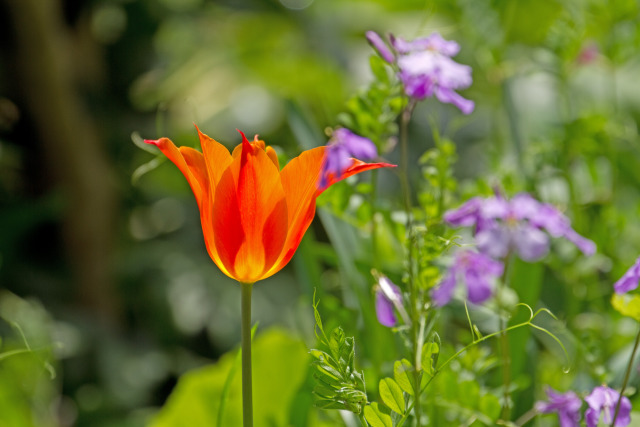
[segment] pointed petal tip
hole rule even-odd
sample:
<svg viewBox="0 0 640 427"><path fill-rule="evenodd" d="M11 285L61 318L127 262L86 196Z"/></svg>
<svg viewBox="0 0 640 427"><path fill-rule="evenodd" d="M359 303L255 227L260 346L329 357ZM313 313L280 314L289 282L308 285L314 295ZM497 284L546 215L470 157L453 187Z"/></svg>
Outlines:
<svg viewBox="0 0 640 427"><path fill-rule="evenodd" d="M160 143L162 138L157 140L144 139L144 143L151 144L156 146L159 147Z"/></svg>
<svg viewBox="0 0 640 427"><path fill-rule="evenodd" d="M242 141L244 145L245 141L246 143L250 143L249 142L246 137L244 132L243 132L240 130L236 128L236 132L237 130L241 135L242 137Z"/></svg>

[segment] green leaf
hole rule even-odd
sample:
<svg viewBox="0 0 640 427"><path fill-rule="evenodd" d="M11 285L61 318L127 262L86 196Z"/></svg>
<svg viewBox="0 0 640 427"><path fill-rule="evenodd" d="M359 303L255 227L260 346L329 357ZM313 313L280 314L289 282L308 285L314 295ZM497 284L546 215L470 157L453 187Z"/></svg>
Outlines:
<svg viewBox="0 0 640 427"><path fill-rule="evenodd" d="M379 82L385 83L389 83L389 75L386 67L386 63L383 59L378 56L370 56L370 64L371 70L375 77Z"/></svg>
<svg viewBox="0 0 640 427"><path fill-rule="evenodd" d="M428 342L423 345L422 354L421 366L424 371L429 375L433 375L435 365L434 360L436 363L439 353L439 347L438 343L434 342Z"/></svg>
<svg viewBox="0 0 640 427"><path fill-rule="evenodd" d="M326 384L338 388L342 387L343 380L339 372L335 370L335 368L325 364L321 364L316 366L316 371L314 374L314 378L319 381L321 381Z"/></svg>
<svg viewBox="0 0 640 427"><path fill-rule="evenodd" d="M258 334L253 344L253 379L254 419L256 425L288 425L289 408L305 379L310 358L303 342L280 329L271 329ZM149 424L150 427L199 426L215 426L224 386L235 359L236 350L226 354L215 364L191 371L183 375L165 405ZM230 388L223 418L223 426L242 426L241 375L234 375ZM286 378L286 381L276 380Z"/></svg>
<svg viewBox="0 0 640 427"><path fill-rule="evenodd" d="M611 301L613 308L621 314L630 317L640 322L640 295L620 294L615 293L612 297Z"/></svg>
<svg viewBox="0 0 640 427"><path fill-rule="evenodd" d="M403 359L400 361L396 361L394 364L394 378L403 391L407 392L409 395L414 396L414 368L411 364L407 359Z"/></svg>
<svg viewBox="0 0 640 427"><path fill-rule="evenodd" d="M331 351L334 358L340 360L341 351L345 341L345 334L341 327L337 326L332 332L329 341L329 346Z"/></svg>
<svg viewBox="0 0 640 427"><path fill-rule="evenodd" d="M364 415L367 422L373 427L393 427L391 416L383 412L381 408L379 407L377 402L374 402L364 408Z"/></svg>
<svg viewBox="0 0 640 427"><path fill-rule="evenodd" d="M405 402L402 390L398 384L392 378L383 378L379 384L379 393L384 403L392 410L400 415L404 414L405 408Z"/></svg>

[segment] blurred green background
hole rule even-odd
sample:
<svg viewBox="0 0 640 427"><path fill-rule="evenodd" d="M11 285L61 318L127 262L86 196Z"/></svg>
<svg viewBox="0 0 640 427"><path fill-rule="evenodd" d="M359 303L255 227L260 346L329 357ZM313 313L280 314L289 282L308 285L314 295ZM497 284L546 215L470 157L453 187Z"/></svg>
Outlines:
<svg viewBox="0 0 640 427"><path fill-rule="evenodd" d="M170 162L156 165L153 156L135 146L133 139L169 137L178 145L198 146L194 125L231 148L241 140L235 129L259 135L285 159L326 140L322 129L335 125L349 98L372 80L368 57L373 53L363 36L367 29L412 38L436 31L462 45L456 61L473 66L474 85L463 94L477 103L475 113L464 118L450 106L423 102L412 125L411 149L416 158L433 145L427 116L435 116L443 132L456 143L461 197L498 185L510 192L526 190L567 210L577 231L598 242L599 256L568 264L562 254L547 261L532 297L533 306L538 297L574 330L584 376L614 379L623 367L634 327L609 309L610 286L640 254L640 155L638 133L640 114L640 14L637 0L404 0L0 0L0 318L1 353L0 364L0 426L140 426L154 419L158 426L196 425L216 411L180 425L168 412L153 418L183 373L212 363L239 344L239 287L217 270L205 251L196 204L184 178ZM393 336L379 325L367 332L362 324L371 320L371 307L363 308L372 280L364 269L356 284L350 266L367 248L360 229L337 220L328 201L288 268L255 286L253 315L264 334L262 346L293 346L301 357L289 363L274 354L261 381L286 384L280 395L290 396L272 416L272 425L338 424L336 419L311 410L311 382L304 362L292 373L287 369L307 356L302 342L314 346L311 300L314 287L320 288L328 322L352 322L347 334L360 337L374 379L397 356ZM378 173L380 197L397 207L398 177ZM222 384L234 356L228 355L207 375ZM411 170L417 189L423 177L416 161ZM341 199L340 188L326 199ZM199 393L219 403L219 395ZM365 289L356 299L350 288ZM545 382L560 383L554 373ZM28 346L33 351L9 355ZM393 150L386 158L398 162Z"/></svg>

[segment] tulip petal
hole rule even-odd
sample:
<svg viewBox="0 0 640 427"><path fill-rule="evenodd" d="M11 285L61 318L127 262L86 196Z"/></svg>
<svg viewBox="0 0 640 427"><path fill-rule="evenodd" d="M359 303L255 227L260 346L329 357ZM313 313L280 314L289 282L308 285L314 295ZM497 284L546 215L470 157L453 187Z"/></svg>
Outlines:
<svg viewBox="0 0 640 427"><path fill-rule="evenodd" d="M281 182L285 193L288 210L288 235L280 258L268 274L274 274L281 269L289 262L300 243L304 234L315 216L316 198L318 193L317 184L321 171L325 148L321 146L304 152L299 156L293 159L284 167L280 173Z"/></svg>
<svg viewBox="0 0 640 427"><path fill-rule="evenodd" d="M201 132L197 126L196 126L204 156L212 188L215 189L225 170L232 163L232 158L229 151L226 147L207 135Z"/></svg>
<svg viewBox="0 0 640 427"><path fill-rule="evenodd" d="M322 170L326 146L321 146L304 152L299 156L291 160L282 170L280 175L286 196L289 216L288 224L289 228L287 239L284 245L281 257L268 274L273 274L285 266L291 259L315 215L316 197L329 186L352 175L368 170L384 167L395 167L395 165L384 163L367 163L354 159L352 165L346 169L342 175L338 178L331 176L326 187L319 189L318 185Z"/></svg>
<svg viewBox="0 0 640 427"><path fill-rule="evenodd" d="M223 174L216 190L213 208L213 225L215 244L221 261L228 269L231 277L243 282L253 282L267 277L266 273L278 259L287 236L288 213L284 190L280 181L279 171L264 150L243 138L241 151Z"/></svg>
<svg viewBox="0 0 640 427"><path fill-rule="evenodd" d="M386 167L396 167L396 165L391 164L382 162L376 163L368 163L361 161L357 159L352 159L352 165L343 170L341 176L337 176L333 174L329 174L326 179L326 185L322 186L319 190L320 194L324 191L329 187L334 184L353 175L366 171Z"/></svg>
<svg viewBox="0 0 640 427"><path fill-rule="evenodd" d="M201 209L204 205L203 200L204 196L209 190L209 180L205 163L202 153L189 147L180 147L179 150L169 138L161 138L157 140L145 140L146 143L156 145L166 157L170 159L180 170L187 180L196 198L197 203Z"/></svg>

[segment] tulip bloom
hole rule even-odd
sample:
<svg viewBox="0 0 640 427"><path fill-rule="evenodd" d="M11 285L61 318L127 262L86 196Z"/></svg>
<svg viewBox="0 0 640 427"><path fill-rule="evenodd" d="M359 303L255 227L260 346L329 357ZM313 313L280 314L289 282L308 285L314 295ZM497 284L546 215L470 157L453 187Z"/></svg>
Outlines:
<svg viewBox="0 0 640 427"><path fill-rule="evenodd" d="M181 171L189 183L198 203L205 242L210 257L226 275L242 283L252 283L269 277L283 268L291 259L314 216L316 198L330 185L349 176L371 169L393 166L385 163L367 163L354 159L340 175L332 175L326 186L318 187L325 155L325 146L305 151L299 156L293 159L281 170L275 151L256 136L251 143L242 132L242 142L231 153L221 144L198 130L203 153L189 147L177 147L167 138L145 141L158 147Z"/></svg>

